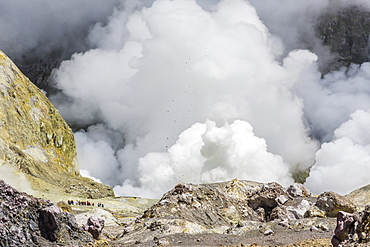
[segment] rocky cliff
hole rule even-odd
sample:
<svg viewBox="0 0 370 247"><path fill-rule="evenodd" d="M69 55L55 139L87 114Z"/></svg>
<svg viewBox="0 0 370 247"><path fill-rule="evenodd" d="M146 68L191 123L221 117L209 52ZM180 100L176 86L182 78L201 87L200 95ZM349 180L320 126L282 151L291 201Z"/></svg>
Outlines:
<svg viewBox="0 0 370 247"><path fill-rule="evenodd" d="M361 64L370 61L369 56L370 15L370 11L368 9L358 6L353 5L345 8L340 8L335 11L327 12L323 14L316 25L317 33L324 45L328 46L333 55L332 59L323 69L324 74L334 70L336 70L343 66L348 66L351 64Z"/></svg>
<svg viewBox="0 0 370 247"><path fill-rule="evenodd" d="M42 92L26 77L22 73L8 57L4 53L0 51L0 155L0 166L10 166L14 167L16 171L21 171L31 183L34 190L41 191L56 191L59 193L72 193L91 198L110 196L114 194L110 187L80 176L76 156L76 146L73 133L67 124L56 109Z"/></svg>

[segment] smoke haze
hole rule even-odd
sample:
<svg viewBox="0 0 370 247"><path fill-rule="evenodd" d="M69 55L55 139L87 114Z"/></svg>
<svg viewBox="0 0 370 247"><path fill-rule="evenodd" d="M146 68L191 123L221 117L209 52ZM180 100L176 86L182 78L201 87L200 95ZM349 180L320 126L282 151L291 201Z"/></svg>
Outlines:
<svg viewBox="0 0 370 247"><path fill-rule="evenodd" d="M13 14L7 16L9 22L1 22L0 31L10 35L0 38L1 49L10 51L19 57L28 49L51 49L55 46L61 47L59 35L68 33L83 41L84 52L76 53L53 72L53 80L60 93L50 98L70 124L87 127L75 133L80 166L84 173L113 186L117 194L158 197L179 182L215 182L237 178L265 182L276 181L286 186L293 182L292 174L312 167L306 185L316 193L329 190L344 194L370 182L365 175L370 167L370 138L368 128L370 120L370 63L356 66L327 74L322 80L319 66L330 58L330 53L314 35L314 24L319 15L347 3L343 1L244 0L198 1L193 0L119 1L98 1L87 5L83 0L64 3L37 1L40 5L38 10L46 15L27 14L24 19L20 18L28 2L18 0L11 3L0 0L0 5L12 10ZM50 13L57 13L52 30L42 24ZM76 18L69 19L64 16L72 11ZM20 49L14 49L14 40L19 40ZM26 19L35 26L27 28Z"/></svg>

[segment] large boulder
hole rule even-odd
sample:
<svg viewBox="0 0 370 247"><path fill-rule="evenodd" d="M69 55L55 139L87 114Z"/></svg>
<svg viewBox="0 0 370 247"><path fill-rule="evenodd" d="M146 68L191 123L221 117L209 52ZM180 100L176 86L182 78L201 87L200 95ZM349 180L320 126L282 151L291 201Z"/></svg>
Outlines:
<svg viewBox="0 0 370 247"><path fill-rule="evenodd" d="M51 190L59 190L58 193L64 192L71 193L90 198L110 196L114 194L112 189L108 186L97 183L90 179L84 178L80 176L76 156L76 145L73 133L58 111L51 103L42 91L37 88L32 82L28 80L9 58L0 50L0 167L9 166L18 171L21 171L27 178L34 190L47 192ZM6 179L4 173L0 172L0 178Z"/></svg>
<svg viewBox="0 0 370 247"><path fill-rule="evenodd" d="M288 194L293 197L313 197L314 195L311 191L302 184L298 183L295 183L291 185L286 188Z"/></svg>
<svg viewBox="0 0 370 247"><path fill-rule="evenodd" d="M99 208L94 208L93 210L83 213L78 214L75 216L77 221L78 225L82 226L86 224L86 223L90 217L100 218L104 220L104 225L107 226L117 226L119 225L116 218L109 212L103 209Z"/></svg>
<svg viewBox="0 0 370 247"><path fill-rule="evenodd" d="M90 232L94 239L99 239L99 237L104 227L104 219L98 217L92 216L88 218L86 225L82 226L84 230Z"/></svg>
<svg viewBox="0 0 370 247"><path fill-rule="evenodd" d="M332 239L332 243L334 247L341 246L369 246L370 240L370 206L366 206L364 210L358 213L350 214L342 211L338 213L337 218L337 226L335 230L335 234Z"/></svg>
<svg viewBox="0 0 370 247"><path fill-rule="evenodd" d="M7 184L2 180L0 180L0 246L54 246L66 245L71 246L86 246L93 241L92 237L78 226L73 215L62 211L59 207L45 200L36 198L25 193L17 190Z"/></svg>
<svg viewBox="0 0 370 247"><path fill-rule="evenodd" d="M354 214L347 213L342 211L339 211L337 215L337 224L336 228L334 232L335 234L332 239L332 243L334 247L338 246L348 238L349 234L353 233L353 229L354 231L355 224L358 220L358 215Z"/></svg>
<svg viewBox="0 0 370 247"><path fill-rule="evenodd" d="M326 213L326 216L331 217L336 217L339 211L343 211L345 212L352 213L356 211L356 206L348 199L340 195L333 192L324 192L318 196L315 206Z"/></svg>
<svg viewBox="0 0 370 247"><path fill-rule="evenodd" d="M257 210L260 212L264 212L262 216L263 220L269 221L271 213L278 205L286 203L288 199L289 195L285 189L280 185L276 183L269 183L264 185L263 185L260 191L254 195L248 200L248 204L252 209Z"/></svg>
<svg viewBox="0 0 370 247"><path fill-rule="evenodd" d="M279 205L278 207L274 208L272 212L271 217L272 220L276 219L285 220L290 220L301 219L305 217L307 212L311 207L313 203L309 200L308 200L301 198L297 198L284 205Z"/></svg>

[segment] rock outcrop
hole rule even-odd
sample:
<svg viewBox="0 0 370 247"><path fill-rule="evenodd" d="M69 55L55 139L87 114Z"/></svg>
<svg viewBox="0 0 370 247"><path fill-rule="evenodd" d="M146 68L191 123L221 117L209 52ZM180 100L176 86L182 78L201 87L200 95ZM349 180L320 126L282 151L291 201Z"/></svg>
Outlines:
<svg viewBox="0 0 370 247"><path fill-rule="evenodd" d="M104 220L101 218L93 216L92 216L88 218L86 225L83 226L83 228L86 232L87 230L92 235L94 239L99 239L99 237L104 227Z"/></svg>
<svg viewBox="0 0 370 247"><path fill-rule="evenodd" d="M337 226L335 230L335 234L332 239L332 243L334 247L343 246L341 247L348 246L369 246L370 240L370 206L366 206L364 210L358 213L351 214L340 211L337 216Z"/></svg>
<svg viewBox="0 0 370 247"><path fill-rule="evenodd" d="M325 212L328 217L336 217L339 211L343 211L345 212L352 213L356 211L356 206L348 199L333 192L325 192L323 193L318 196L315 206L319 208L321 210Z"/></svg>
<svg viewBox="0 0 370 247"><path fill-rule="evenodd" d="M271 210L276 204L273 193L267 193L267 189L263 195L262 192L266 186L261 183L246 181L233 180L232 182L226 183L202 184L203 185L189 184L177 184L174 189L164 194L160 201L143 213L143 218L157 218L168 217L184 219L198 224L204 226L212 228L222 226L229 226L244 220L251 220L260 221L264 219ZM274 189L282 189L282 188L275 186ZM261 211L254 211L261 207ZM247 205L250 200L251 205Z"/></svg>
<svg viewBox="0 0 370 247"><path fill-rule="evenodd" d="M359 205L363 210L366 205L370 205L370 195L369 197L370 191L370 185L366 185L353 191L347 195L345 197L357 205Z"/></svg>
<svg viewBox="0 0 370 247"><path fill-rule="evenodd" d="M343 66L348 66L353 63L356 64L361 64L370 61L369 45L370 25L370 10L367 9L361 6L350 5L343 8L340 8L333 12L325 12L316 26L318 34L324 45L329 47L334 57L323 69L323 73L325 74L331 71L336 70Z"/></svg>
<svg viewBox="0 0 370 247"><path fill-rule="evenodd" d="M33 84L22 73L15 65L4 53L0 51L0 161L0 166L5 165L10 165L14 167L19 171L23 172L31 183L33 188L38 191L42 191L55 190L59 193L72 193L90 198L104 197L113 195L113 190L108 186L94 182L93 180L81 177L79 173L76 156L76 146L73 133L59 113L43 93Z"/></svg>
<svg viewBox="0 0 370 247"><path fill-rule="evenodd" d="M175 188L164 194L161 199L133 221L125 223L125 227L121 233L115 237L117 243L134 243L138 238L143 242L163 239L174 234L217 234L225 236L273 236L280 231L289 234L295 230L306 229L306 232L327 232L335 226L334 218L327 218L336 209L343 209L342 203L333 203L333 209L326 211L317 207L316 203L318 198L332 198L323 194L318 197L313 196L304 186L294 184L287 189L276 183L261 183L249 181L236 180L227 182L207 184L191 184L179 183Z"/></svg>
<svg viewBox="0 0 370 247"><path fill-rule="evenodd" d="M267 222L273 220L292 220L318 216L313 213L314 210L318 211L322 217L335 217L339 211L344 211L352 213L356 210L356 206L349 200L333 192L325 192L315 197L302 185L290 185L287 190L275 182L266 184L249 181L244 181L234 180L230 182L197 185L193 184L179 184L172 190L166 193L157 204L145 211L142 218L155 218L172 217L185 219L208 228L212 228L222 226L234 226L239 224L243 224L243 221L256 221Z"/></svg>
<svg viewBox="0 0 370 247"><path fill-rule="evenodd" d="M25 193L18 191L7 184L2 180L0 180L0 246L14 247L23 246L58 246L62 245L75 246L86 246L94 242L90 234L79 228L73 215L63 211L57 206L46 200L36 198Z"/></svg>

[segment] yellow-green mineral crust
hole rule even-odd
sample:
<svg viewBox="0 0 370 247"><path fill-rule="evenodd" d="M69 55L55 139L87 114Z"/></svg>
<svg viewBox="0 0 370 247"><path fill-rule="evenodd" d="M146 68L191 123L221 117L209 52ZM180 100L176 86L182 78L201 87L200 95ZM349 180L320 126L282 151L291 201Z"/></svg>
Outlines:
<svg viewBox="0 0 370 247"><path fill-rule="evenodd" d="M97 183L92 180L80 176L78 166L75 139L72 131L56 109L40 89L35 86L16 66L4 53L0 51L0 165L9 164L15 167L26 175L34 190L39 191L51 192L55 189L59 193L70 193L91 198L97 198L113 195L113 190L108 186Z"/></svg>

